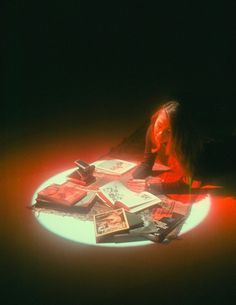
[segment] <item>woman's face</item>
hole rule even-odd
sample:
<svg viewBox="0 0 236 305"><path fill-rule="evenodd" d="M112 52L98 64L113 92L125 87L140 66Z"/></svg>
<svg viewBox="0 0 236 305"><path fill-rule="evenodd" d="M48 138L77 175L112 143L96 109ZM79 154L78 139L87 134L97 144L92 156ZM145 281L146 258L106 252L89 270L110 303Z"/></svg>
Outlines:
<svg viewBox="0 0 236 305"><path fill-rule="evenodd" d="M158 150L160 146L160 145L168 142L170 138L170 125L168 116L165 110L161 110L155 122L154 127L154 141L157 148Z"/></svg>

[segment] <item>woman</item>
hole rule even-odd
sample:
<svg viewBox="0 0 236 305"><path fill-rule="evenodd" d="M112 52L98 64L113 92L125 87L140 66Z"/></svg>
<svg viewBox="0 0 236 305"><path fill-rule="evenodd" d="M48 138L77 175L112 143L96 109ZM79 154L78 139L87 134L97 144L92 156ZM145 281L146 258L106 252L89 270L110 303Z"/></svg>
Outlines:
<svg viewBox="0 0 236 305"><path fill-rule="evenodd" d="M202 181L210 175L216 175L232 168L233 160L232 156L234 155L232 148L235 141L235 137L230 137L230 140L225 138L224 141L218 139L216 140L206 136L206 126L200 122L196 109L186 104L174 100L165 103L157 110L151 118L151 121L146 134L146 142L143 162L137 168L133 174L133 179L128 182L129 188L135 191L139 191L148 190L154 192L174 192L182 189L186 190L192 187L199 187ZM170 174L162 176L162 178L151 178L152 170L155 160L170 167L172 175L174 172L175 180L170 181ZM223 156L227 150L227 146L231 148L231 157L227 161L226 168L223 169L218 156L216 157L218 151Z"/></svg>

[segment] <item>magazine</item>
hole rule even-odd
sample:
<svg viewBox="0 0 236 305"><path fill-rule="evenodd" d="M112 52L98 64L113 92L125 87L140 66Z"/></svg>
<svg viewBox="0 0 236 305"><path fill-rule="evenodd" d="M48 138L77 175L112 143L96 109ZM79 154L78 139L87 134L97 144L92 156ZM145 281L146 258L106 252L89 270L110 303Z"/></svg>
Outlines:
<svg viewBox="0 0 236 305"><path fill-rule="evenodd" d="M111 235L111 237L114 233L125 232L129 230L129 226L126 215L125 210L121 208L119 209L111 210L106 212L94 215L94 224L95 228L96 242L100 242L106 239Z"/></svg>
<svg viewBox="0 0 236 305"><path fill-rule="evenodd" d="M144 226L140 228L136 228L127 232L119 232L113 235L113 242L118 242L116 243L124 242L128 242L140 240L150 240L154 242L162 242L175 230L184 223L185 219L186 219L184 215L173 213L172 215L167 217L163 217L158 220L149 220L149 222ZM175 237L176 238L178 233L177 232Z"/></svg>
<svg viewBox="0 0 236 305"><path fill-rule="evenodd" d="M66 206L71 206L75 204L75 203L79 201L87 195L87 191L83 190L77 185L69 181L67 181L61 184L56 184L54 183L48 186L39 192L37 196L37 201L48 202L52 204L60 204Z"/></svg>
<svg viewBox="0 0 236 305"><path fill-rule="evenodd" d="M135 167L136 167L136 163L131 162L123 160L117 159L113 159L109 160L103 160L97 161L91 164L91 165L95 165L95 170L98 172L106 173L109 174L120 175L124 174Z"/></svg>
<svg viewBox="0 0 236 305"><path fill-rule="evenodd" d="M141 205L146 205L145 208L149 206L157 204L161 201L159 197L150 193L145 191L138 193L132 191L127 188L119 181L113 181L106 184L99 188L98 193L99 197L112 207L123 207L124 209L132 211L132 208L139 206L142 210Z"/></svg>

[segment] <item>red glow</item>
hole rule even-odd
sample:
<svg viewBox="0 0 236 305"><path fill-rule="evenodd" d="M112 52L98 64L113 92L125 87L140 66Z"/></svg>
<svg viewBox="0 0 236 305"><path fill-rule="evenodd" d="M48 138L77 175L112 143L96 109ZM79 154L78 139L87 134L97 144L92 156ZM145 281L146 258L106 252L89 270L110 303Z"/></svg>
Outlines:
<svg viewBox="0 0 236 305"><path fill-rule="evenodd" d="M55 138L48 137L7 152L4 157L3 167L4 171L2 205L2 234L1 243L7 246L3 257L9 262L9 266L13 266L12 271L9 275L9 284L15 277L18 285L22 282L21 288L25 287L25 295L31 292L34 297L43 291L48 291L48 295L55 297L59 291L68 291L78 299L78 279L80 295L84 291L85 300L95 289L95 296L100 295L103 300L104 286L117 298L117 286L120 291L128 291L128 296L134 288L138 291L143 291L146 286L146 293L150 293L149 284L156 296L156 283L162 288L178 285L174 293L180 292L178 297L182 296L183 282L185 288L189 288L189 281L197 290L201 282L207 290L210 283L213 287L217 280L222 288L222 278L228 285L233 263L235 259L235 241L236 227L235 223L236 207L236 198L216 196L212 197L211 209L207 217L201 225L183 235L180 240L173 241L168 246L152 244L145 247L133 248L101 248L89 246L83 246L58 237L46 230L40 225L27 207L31 202L32 196L38 186L50 177L72 166L74 160L80 158L86 161L93 161L121 139L117 136L101 137L95 139L95 135L88 140L81 136L74 135L74 137L62 136ZM133 281L135 277L139 281Z"/></svg>
<svg viewBox="0 0 236 305"><path fill-rule="evenodd" d="M16 226L18 233L25 237L29 235L32 230L31 226L34 224L34 231L38 226L30 212L26 207L30 205L32 196L39 185L50 177L58 173L74 166L74 160L80 158L88 162L92 162L102 155L108 152L111 146L120 142L122 135L110 136L97 136L94 134L87 138L84 136L77 137L77 135L71 136L66 135L55 138L46 137L39 140L35 143L28 144L21 147L14 151L9 151L5 156L4 163L5 177L4 181L5 187L5 198L4 211L8 218L6 222L7 229L5 231L8 236L14 235ZM217 196L213 196L213 203L210 214L201 226L193 231L202 231L202 228L209 228L203 233L204 239L211 231L211 226L220 225L218 230L223 232L236 227L234 222L235 214L236 200L231 197L224 198ZM190 198L188 194L174 194L173 197L178 200L185 202L189 202ZM191 200L200 200L202 195L192 194ZM192 235L193 233L187 233Z"/></svg>

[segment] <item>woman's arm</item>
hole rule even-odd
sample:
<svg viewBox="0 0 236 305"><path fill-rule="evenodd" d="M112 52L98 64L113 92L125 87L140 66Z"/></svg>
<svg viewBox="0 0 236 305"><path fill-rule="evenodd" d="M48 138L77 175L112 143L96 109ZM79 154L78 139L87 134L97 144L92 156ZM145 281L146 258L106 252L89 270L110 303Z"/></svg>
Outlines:
<svg viewBox="0 0 236 305"><path fill-rule="evenodd" d="M154 194L170 194L187 193L190 191L190 187L194 188L195 189L200 187L201 185L200 181L195 180L193 181L189 181L185 177L181 177L181 178L175 181L169 182L164 180L160 177L149 177L145 179L132 179L128 181L128 187L133 191L137 192L148 191Z"/></svg>
<svg viewBox="0 0 236 305"><path fill-rule="evenodd" d="M184 193L188 193L189 189L189 185L187 184L181 179L177 181L172 182L168 182L162 181L161 178L159 183L150 181L147 184L146 190L154 194L165 194Z"/></svg>
<svg viewBox="0 0 236 305"><path fill-rule="evenodd" d="M147 130L145 140L145 148L143 160L133 173L132 176L136 179L143 179L151 175L152 173L152 168L155 162L157 154L157 152L152 152L153 146L153 144L151 140L151 124Z"/></svg>

